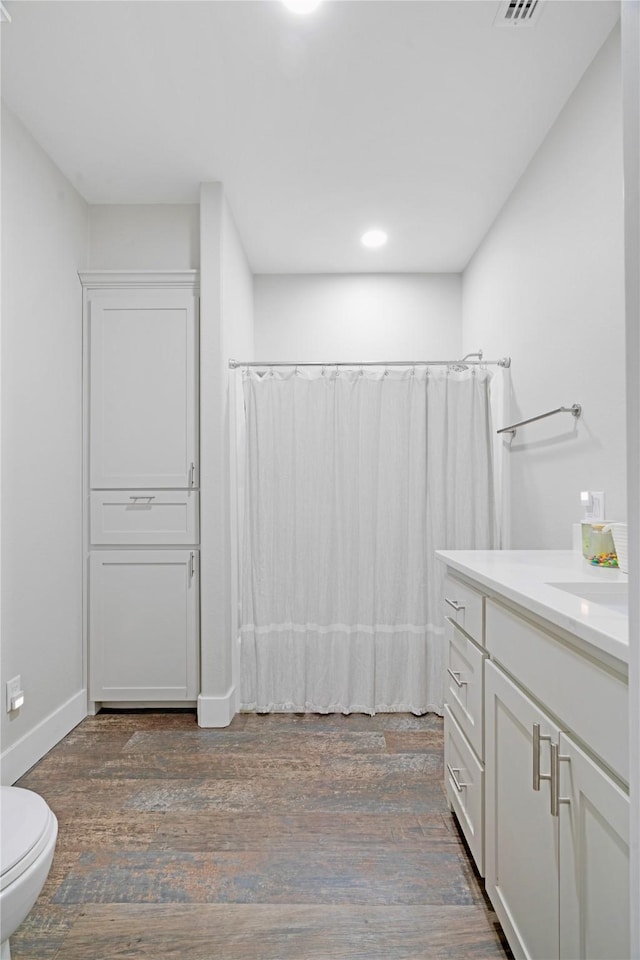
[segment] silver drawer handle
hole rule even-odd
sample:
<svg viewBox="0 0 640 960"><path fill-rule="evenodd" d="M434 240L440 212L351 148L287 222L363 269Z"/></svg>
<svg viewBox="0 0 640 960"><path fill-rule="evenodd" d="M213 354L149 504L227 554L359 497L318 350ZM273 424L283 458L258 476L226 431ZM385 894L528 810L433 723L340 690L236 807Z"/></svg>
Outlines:
<svg viewBox="0 0 640 960"><path fill-rule="evenodd" d="M195 463L191 461L190 465L189 476L189 486L191 487L195 485Z"/></svg>
<svg viewBox="0 0 640 960"><path fill-rule="evenodd" d="M447 769L457 791L460 793L463 791L463 788L469 786L469 784L461 782L458 778L457 774L460 774L460 768L453 768L451 764L447 763Z"/></svg>
<svg viewBox="0 0 640 960"><path fill-rule="evenodd" d="M563 798L559 796L559 789L560 769L559 765L561 761L570 762L570 757L559 754L559 745L553 742L550 744L551 762L550 805L550 811L552 816L559 817L559 804L571 804L570 798Z"/></svg>
<svg viewBox="0 0 640 960"><path fill-rule="evenodd" d="M551 781L553 774L544 775L540 773L540 745L543 740L551 743L551 736L541 735L539 722L532 725L533 726L533 778L532 787L534 791L540 791L540 781L547 780Z"/></svg>
<svg viewBox="0 0 640 960"><path fill-rule="evenodd" d="M143 500L150 501L156 499L155 495L130 495L128 499L134 500L132 501Z"/></svg>
<svg viewBox="0 0 640 960"><path fill-rule="evenodd" d="M457 613L465 609L465 605L455 600L451 600L445 596L445 603L452 607Z"/></svg>
<svg viewBox="0 0 640 960"><path fill-rule="evenodd" d="M451 677L459 688L465 685L468 685L468 681L460 679L460 674L458 671L454 671L450 668L447 668L447 672Z"/></svg>

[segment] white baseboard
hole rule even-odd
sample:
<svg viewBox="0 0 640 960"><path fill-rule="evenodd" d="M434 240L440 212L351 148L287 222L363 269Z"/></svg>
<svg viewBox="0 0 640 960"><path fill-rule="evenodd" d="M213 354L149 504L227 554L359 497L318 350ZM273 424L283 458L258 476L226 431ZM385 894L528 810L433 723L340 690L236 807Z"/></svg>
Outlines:
<svg viewBox="0 0 640 960"><path fill-rule="evenodd" d="M218 697L199 695L198 700L198 725L202 727L225 727L230 724L238 709L238 702L237 689L234 685L225 696Z"/></svg>
<svg viewBox="0 0 640 960"><path fill-rule="evenodd" d="M14 744L6 749L0 756L0 780L3 785L12 785L87 716L87 692L83 688L23 736Z"/></svg>

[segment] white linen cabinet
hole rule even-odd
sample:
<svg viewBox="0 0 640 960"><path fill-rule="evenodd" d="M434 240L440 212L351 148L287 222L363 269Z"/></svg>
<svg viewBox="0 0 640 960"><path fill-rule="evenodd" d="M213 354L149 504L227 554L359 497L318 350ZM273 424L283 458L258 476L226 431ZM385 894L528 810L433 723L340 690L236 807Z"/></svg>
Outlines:
<svg viewBox="0 0 640 960"><path fill-rule="evenodd" d="M89 699L95 702L187 702L195 700L199 691L199 547L198 338L198 277L194 271L177 272L110 273L94 272L81 275L84 290L85 380L85 543L88 554L86 595L88 607L88 671Z"/></svg>

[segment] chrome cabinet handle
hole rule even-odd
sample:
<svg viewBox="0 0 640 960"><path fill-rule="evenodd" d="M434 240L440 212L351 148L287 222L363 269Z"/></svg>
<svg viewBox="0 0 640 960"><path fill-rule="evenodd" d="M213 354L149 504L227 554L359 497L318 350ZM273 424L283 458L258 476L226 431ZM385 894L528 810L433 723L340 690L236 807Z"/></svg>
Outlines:
<svg viewBox="0 0 640 960"><path fill-rule="evenodd" d="M550 812L552 816L559 817L559 804L568 804L571 802L569 798L563 798L559 796L559 784L560 768L559 766L561 761L569 762L571 757L560 755L559 750L559 745L552 742L550 745L551 758L550 789Z"/></svg>
<svg viewBox="0 0 640 960"><path fill-rule="evenodd" d="M465 605L455 600L450 599L445 596L445 603L452 607L457 613L465 609Z"/></svg>
<svg viewBox="0 0 640 960"><path fill-rule="evenodd" d="M461 773L460 768L453 768L451 764L447 763L447 769L457 791L460 793L462 792L464 787L468 786L469 784L460 781L457 775Z"/></svg>
<svg viewBox="0 0 640 960"><path fill-rule="evenodd" d="M532 785L534 791L540 791L540 782L543 780L552 780L552 774L544 775L540 773L540 744L543 740L551 743L551 736L541 735L539 722L532 725L533 726L533 781Z"/></svg>
<svg viewBox="0 0 640 960"><path fill-rule="evenodd" d="M130 495L129 498L134 501L143 500L150 501L156 499L156 495Z"/></svg>
<svg viewBox="0 0 640 960"><path fill-rule="evenodd" d="M190 466L189 475L189 486L195 486L195 463L191 462Z"/></svg>
<svg viewBox="0 0 640 960"><path fill-rule="evenodd" d="M189 568L190 574L190 578L193 578L195 574L195 553L192 551L190 554Z"/></svg>
<svg viewBox="0 0 640 960"><path fill-rule="evenodd" d="M452 678L456 684L459 688L463 686L468 685L468 681L460 679L460 671L454 671L448 667L447 672Z"/></svg>

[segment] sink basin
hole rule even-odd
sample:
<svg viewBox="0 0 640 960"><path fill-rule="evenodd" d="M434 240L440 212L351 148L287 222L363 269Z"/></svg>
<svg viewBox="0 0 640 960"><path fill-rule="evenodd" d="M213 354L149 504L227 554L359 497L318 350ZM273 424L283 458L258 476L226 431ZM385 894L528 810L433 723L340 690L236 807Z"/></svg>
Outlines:
<svg viewBox="0 0 640 960"><path fill-rule="evenodd" d="M552 582L547 585L573 595L589 603L593 603L619 613L628 614L628 584L624 582L610 583L599 583L592 581L585 582Z"/></svg>

